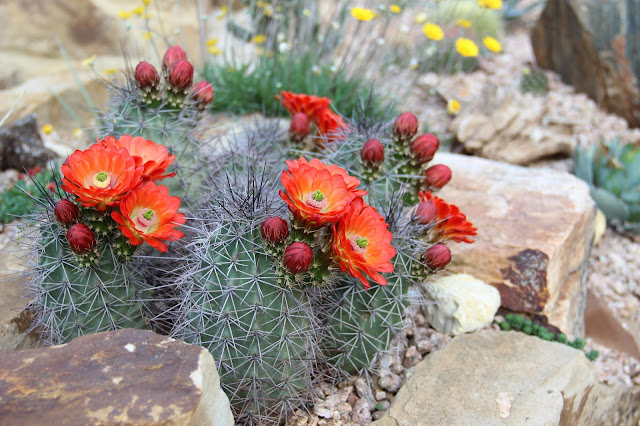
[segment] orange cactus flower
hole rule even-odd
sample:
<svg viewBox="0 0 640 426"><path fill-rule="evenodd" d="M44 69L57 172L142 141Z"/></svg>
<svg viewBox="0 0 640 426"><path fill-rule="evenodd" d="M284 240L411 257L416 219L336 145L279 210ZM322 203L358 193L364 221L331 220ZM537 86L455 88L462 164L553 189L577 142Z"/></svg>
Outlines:
<svg viewBox="0 0 640 426"><path fill-rule="evenodd" d="M168 251L168 245L163 241L174 241L182 238L185 234L173 228L186 222L185 214L177 213L182 199L170 195L167 186L158 186L152 181L148 181L135 188L119 205L119 211L111 211L111 217L118 223L118 227L134 247L145 242L162 252Z"/></svg>
<svg viewBox="0 0 640 426"><path fill-rule="evenodd" d="M343 169L336 165L327 165L318 159L312 159L311 161L307 161L303 156L298 160L287 160L286 163L289 170L290 171L299 169L301 165L308 165L318 170L327 169L333 174L336 174L342 176L349 191L354 192L354 196L362 196L367 194L367 191L357 189L360 183L360 180L347 174L346 170Z"/></svg>
<svg viewBox="0 0 640 426"><path fill-rule="evenodd" d="M94 144L89 149L82 151L76 150L66 161L62 166L61 170L64 176L62 180L62 189L76 196L78 201L85 207L93 207L103 211L107 208L117 204L140 182L144 167L130 155L126 149L112 146L106 147L101 144Z"/></svg>
<svg viewBox="0 0 640 426"><path fill-rule="evenodd" d="M320 136L327 137L329 141L335 141L343 139L344 135L342 133L347 127L342 118L342 117L332 111L328 107L323 109L322 109L316 113L314 122L315 122L318 132Z"/></svg>
<svg viewBox="0 0 640 426"><path fill-rule="evenodd" d="M365 276L381 285L386 285L387 281L379 272L392 272L394 267L390 260L396 255L396 250L391 244L392 234L388 229L388 225L374 207L365 205L363 199L359 197L352 202L350 211L338 222L333 224L333 246L334 256L342 271L346 271L362 282L366 289L370 288L369 280Z"/></svg>
<svg viewBox="0 0 640 426"><path fill-rule="evenodd" d="M281 91L281 96L277 95L275 96L289 112L293 117L297 112L302 112L308 117L310 121L313 121L316 113L321 110L328 107L331 102L328 98L323 97L321 98L314 95L300 94L293 93L291 92Z"/></svg>
<svg viewBox="0 0 640 426"><path fill-rule="evenodd" d="M419 194L421 201L418 207L416 220L423 224L433 224L431 242L436 242L448 240L459 242L473 243L473 240L468 237L477 235L477 229L469 222L464 214L460 212L459 208L454 205L448 204L443 200L427 191L420 191ZM429 217L422 217L420 212L425 212L433 209L424 208L429 203L435 205L436 215L428 214Z"/></svg>
<svg viewBox="0 0 640 426"><path fill-rule="evenodd" d="M281 179L284 189L280 191L280 195L287 204L291 212L306 224L314 226L320 226L324 224L337 221L349 211L351 201L359 195L367 192L350 188L358 180L348 176L344 170L336 166L327 166L319 160L308 162L303 158L297 161L286 161L290 169L282 172Z"/></svg>
<svg viewBox="0 0 640 426"><path fill-rule="evenodd" d="M175 156L168 153L167 148L163 145L159 145L150 140L146 140L142 137L133 137L130 135L123 135L117 140L111 135L100 142L106 147L113 146L117 148L125 148L133 158L140 158L144 169L142 176L142 180L159 180L174 176L175 173L164 174L166 170L174 160Z"/></svg>

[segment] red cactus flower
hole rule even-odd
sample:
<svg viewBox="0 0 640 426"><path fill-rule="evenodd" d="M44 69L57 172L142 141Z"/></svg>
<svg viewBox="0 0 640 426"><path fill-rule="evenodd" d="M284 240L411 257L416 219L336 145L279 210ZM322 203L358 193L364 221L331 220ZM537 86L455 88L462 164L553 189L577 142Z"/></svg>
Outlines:
<svg viewBox="0 0 640 426"><path fill-rule="evenodd" d="M315 158L308 162L303 156L298 160L287 160L286 163L289 170L290 171L299 169L301 165L307 165L319 170L328 169L333 174L341 175L347 185L347 189L354 192L354 197L367 195L367 192L363 190L357 190L357 188L361 182L356 178L347 174L346 170L343 169L336 165L327 165L321 161Z"/></svg>
<svg viewBox="0 0 640 426"><path fill-rule="evenodd" d="M185 90L191 86L192 82L194 69L191 63L185 60L183 60L175 63L170 69L168 79L169 84L173 87L174 90Z"/></svg>
<svg viewBox="0 0 640 426"><path fill-rule="evenodd" d="M141 178L144 180L159 180L174 176L175 173L164 174L175 158L175 155L169 155L167 148L163 145L159 145L150 140L146 140L142 137L133 137L130 135L123 135L117 141L113 136L109 136L101 141L100 143L106 147L112 146L119 149L124 147L132 157L139 160L138 164L142 164L144 168Z"/></svg>
<svg viewBox="0 0 640 426"><path fill-rule="evenodd" d="M289 233L287 222L283 219L279 217L269 217L262 223L261 230L261 235L264 240L271 243L281 243L288 237Z"/></svg>
<svg viewBox="0 0 640 426"><path fill-rule="evenodd" d="M436 189L440 189L446 185L451 179L452 175L450 168L445 165L439 164L430 167L424 172L425 180L425 185L428 189L432 190Z"/></svg>
<svg viewBox="0 0 640 426"><path fill-rule="evenodd" d="M313 253L309 245L303 242L294 242L286 248L283 257L283 262L288 271L294 274L305 273L310 267L313 260Z"/></svg>
<svg viewBox="0 0 640 426"><path fill-rule="evenodd" d="M369 139L363 146L361 153L361 158L364 163L368 165L376 166L380 164L384 161L385 155L384 147L380 141L376 139Z"/></svg>
<svg viewBox="0 0 640 426"><path fill-rule="evenodd" d="M135 79L137 84L139 88L143 89L148 88L154 88L158 86L160 81L158 73L154 66L149 63L145 61L141 61L136 67L135 72Z"/></svg>
<svg viewBox="0 0 640 426"><path fill-rule="evenodd" d="M310 132L310 121L308 117L305 113L301 112L297 112L292 117L289 131L291 139L297 142L301 142Z"/></svg>
<svg viewBox="0 0 640 426"><path fill-rule="evenodd" d="M55 183L51 182L50 181L47 185L48 190L52 193L54 193L56 189L56 187Z"/></svg>
<svg viewBox="0 0 640 426"><path fill-rule="evenodd" d="M427 191L420 191L419 194L421 201L418 206L416 213L423 211L429 211L429 208L423 206L423 203L432 203L435 207L437 211L436 217L432 219L426 216L416 217L419 223L426 224L433 224L431 241L433 242L450 240L458 242L472 243L474 241L468 237L477 235L477 229L467 220L465 215L461 212L457 206L448 204L443 200Z"/></svg>
<svg viewBox="0 0 640 426"><path fill-rule="evenodd" d="M343 132L347 129L347 126L339 115L334 113L330 108L325 108L318 111L315 116L314 119L319 135L328 139L328 141L333 142L340 140L344 138Z"/></svg>
<svg viewBox="0 0 640 426"><path fill-rule="evenodd" d="M391 244L392 234L388 229L388 225L374 207L366 206L360 196L351 203L351 210L338 222L333 224L333 247L334 257L339 264L342 271L346 271L361 281L367 290L370 286L368 278L381 285L386 285L387 281L379 272L392 272L394 267L390 260L396 255L396 250Z"/></svg>
<svg viewBox="0 0 640 426"><path fill-rule="evenodd" d="M36 166L36 167L29 169L28 172L29 176L33 177L34 176L38 173L42 172L41 171L41 167L40 166Z"/></svg>
<svg viewBox="0 0 640 426"><path fill-rule="evenodd" d="M169 196L169 189L165 186L158 186L152 181L148 181L135 188L119 205L119 211L111 211L111 217L119 224L119 228L132 245L136 246L145 242L162 252L168 251L168 245L163 241L176 241L184 236L183 232L173 229L178 225L184 224L186 220L185 215L177 212L182 200L178 197Z"/></svg>
<svg viewBox="0 0 640 426"><path fill-rule="evenodd" d="M318 160L309 163L302 157L299 161L287 161L288 170L282 172L281 179L284 189L280 191L280 195L287 204L291 212L304 223L313 226L320 226L326 223L334 222L338 220L349 211L349 205L354 198L365 191L352 190L345 181L346 171L335 166L327 166ZM348 180L353 184L353 178Z"/></svg>
<svg viewBox="0 0 640 426"><path fill-rule="evenodd" d="M94 207L102 211L109 207L117 204L140 182L144 167L130 155L126 148L106 147L98 142L85 151L76 150L66 161L62 166L61 170L64 176L62 180L62 189L77 197L76 201L80 202L84 207Z"/></svg>
<svg viewBox="0 0 640 426"><path fill-rule="evenodd" d="M322 109L327 108L331 102L329 99L324 97L320 98L314 95L300 94L293 93L291 92L281 91L281 96L277 95L274 97L280 101L284 108L287 109L292 116L300 112L304 113L310 121L313 121L316 113Z"/></svg>
<svg viewBox="0 0 640 426"><path fill-rule="evenodd" d="M451 252L448 247L441 243L439 243L432 246L426 250L422 257L424 262L431 270L435 271L440 270L450 263L451 259Z"/></svg>
<svg viewBox="0 0 640 426"><path fill-rule="evenodd" d="M187 57L186 52L179 46L175 45L168 48L163 58L162 63L162 69L165 73L169 71L173 66L175 64L180 61L186 61Z"/></svg>
<svg viewBox="0 0 640 426"><path fill-rule="evenodd" d="M434 135L430 133L418 136L411 145L411 151L414 157L421 163L426 163L430 161L434 156L439 146L439 139Z"/></svg>
<svg viewBox="0 0 640 426"><path fill-rule="evenodd" d="M72 251L73 251L77 254L84 254L93 250L96 245L96 239L94 233L87 225L80 223L71 226L67 232L67 240Z"/></svg>
<svg viewBox="0 0 640 426"><path fill-rule="evenodd" d="M406 112L398 116L395 121L393 127L393 132L394 136L404 140L409 140L417 133L418 129L418 119L414 114L410 112Z"/></svg>
<svg viewBox="0 0 640 426"><path fill-rule="evenodd" d="M77 205L70 201L66 199L60 199L54 208L54 214L57 219L60 223L64 225L68 225L74 222L79 219L80 215L80 211Z"/></svg>
<svg viewBox="0 0 640 426"><path fill-rule="evenodd" d="M201 81L194 85L191 92L194 99L200 109L204 110L208 108L212 103L214 98L214 91L212 86L209 82L205 81Z"/></svg>

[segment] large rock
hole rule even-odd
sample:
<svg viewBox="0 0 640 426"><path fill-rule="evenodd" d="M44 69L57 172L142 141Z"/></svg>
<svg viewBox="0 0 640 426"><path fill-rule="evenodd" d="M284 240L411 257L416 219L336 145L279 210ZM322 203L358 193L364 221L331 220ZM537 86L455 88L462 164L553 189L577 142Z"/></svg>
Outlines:
<svg viewBox="0 0 640 426"><path fill-rule="evenodd" d="M638 86L640 75L640 56L637 52L640 48L640 0L548 0L545 8L532 30L531 37L536 60L540 66L551 69L562 75L563 79L580 91L585 92L605 108L626 118L631 126L640 126L640 90Z"/></svg>
<svg viewBox="0 0 640 426"><path fill-rule="evenodd" d="M205 349L147 331L123 329L80 337L65 345L14 352L0 353L0 416L3 425L45 425L72 424L186 425L234 425L227 396L222 392L213 358Z"/></svg>
<svg viewBox="0 0 640 426"><path fill-rule="evenodd" d="M497 288L500 292L503 307L513 311L531 314L558 328L571 337L584 336L584 311L586 300L585 272L595 228L596 207L589 194L588 186L573 175L546 169L526 168L473 157L442 153L437 155L434 161L448 165L452 169L453 179L438 195L461 209L479 230L474 244L450 244L453 254L453 261L449 268L452 272L467 273Z"/></svg>
<svg viewBox="0 0 640 426"><path fill-rule="evenodd" d="M36 114L32 114L0 129L0 170L5 170L11 168L20 170L33 168L37 166L46 167L48 161L56 156L55 153L45 147L40 135L35 115Z"/></svg>
<svg viewBox="0 0 640 426"><path fill-rule="evenodd" d="M413 373L398 393L385 416L373 426L466 425L635 425L640 419L640 392L621 384L610 386L598 383L596 369L582 352L561 344L547 341L521 333L493 331L454 338L445 348L431 354L417 365Z"/></svg>
<svg viewBox="0 0 640 426"><path fill-rule="evenodd" d="M576 145L574 134L577 123L563 119L555 114L545 97L521 93L515 88L499 88L489 83L475 101L465 106L450 124L450 131L455 134L458 141L463 145L466 152L482 157L514 164L526 165L551 156L570 156Z"/></svg>

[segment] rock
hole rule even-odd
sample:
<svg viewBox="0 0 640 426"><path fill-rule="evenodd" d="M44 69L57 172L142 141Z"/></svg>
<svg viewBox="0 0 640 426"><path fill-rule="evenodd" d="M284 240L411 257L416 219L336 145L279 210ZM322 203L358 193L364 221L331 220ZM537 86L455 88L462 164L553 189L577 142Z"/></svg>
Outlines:
<svg viewBox="0 0 640 426"><path fill-rule="evenodd" d="M352 411L351 417L353 422L362 426L368 425L372 422L371 411L370 413L371 408L368 402L363 399L359 399L355 404Z"/></svg>
<svg viewBox="0 0 640 426"><path fill-rule="evenodd" d="M549 170L526 168L477 158L445 153L436 154L434 162L448 165L452 169L453 179L438 195L458 207L479 230L474 244L449 244L453 254L448 270L454 273L468 273L500 290L501 306L511 311L527 313L558 328L572 338L584 335L584 310L586 299L585 273L594 232L596 209L586 184L571 174Z"/></svg>
<svg viewBox="0 0 640 426"><path fill-rule="evenodd" d="M562 155L570 157L576 146L574 131L577 124L554 115L544 97L521 93L515 88L499 88L491 84L487 84L481 96L463 108L450 125L450 130L464 147L465 152L478 156L514 164L526 165L547 157Z"/></svg>
<svg viewBox="0 0 640 426"><path fill-rule="evenodd" d="M423 285L423 288L433 303L425 304L424 309L428 322L433 328L442 333L456 335L478 330L490 324L493 320L494 316L500 305L500 294L497 289L468 274L456 274L445 276L438 276L433 280Z"/></svg>
<svg viewBox="0 0 640 426"><path fill-rule="evenodd" d="M517 332L491 331L456 337L444 348L430 355L415 367L414 373L399 391L385 416L374 424L380 426L414 426L438 424L457 425L475 424L488 425L626 424L633 425L640 419L640 391L623 385L609 386L598 383L596 369L582 352L561 344L547 341Z"/></svg>
<svg viewBox="0 0 640 426"><path fill-rule="evenodd" d="M55 153L47 149L44 145L39 132L35 114L32 114L0 129L0 170L5 170L9 168L20 170L33 168L37 166L46 167L47 161L55 157Z"/></svg>
<svg viewBox="0 0 640 426"><path fill-rule="evenodd" d="M599 209L597 209L596 222L594 239L593 246L597 246L602 238L606 232L607 225L606 218L603 212Z"/></svg>
<svg viewBox="0 0 640 426"><path fill-rule="evenodd" d="M14 352L0 353L0 416L4 425L35 425L69 424L69 418L76 424L185 425L234 425L227 396L222 392L213 358L205 349L147 331L122 329L80 337L65 345Z"/></svg>
<svg viewBox="0 0 640 426"><path fill-rule="evenodd" d="M637 54L640 44L638 20L640 12L640 0L548 0L546 6L532 30L531 39L537 63L542 67L554 70L560 74L566 82L572 85L578 90L586 93L602 106L611 111L626 118L630 125L634 127L640 126L640 91L636 80L640 77L640 58Z"/></svg>

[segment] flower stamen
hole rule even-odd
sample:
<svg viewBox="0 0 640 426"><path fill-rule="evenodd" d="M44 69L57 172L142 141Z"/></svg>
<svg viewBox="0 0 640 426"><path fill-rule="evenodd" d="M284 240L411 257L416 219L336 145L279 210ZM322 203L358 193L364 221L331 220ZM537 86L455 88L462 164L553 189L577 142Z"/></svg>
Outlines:
<svg viewBox="0 0 640 426"><path fill-rule="evenodd" d="M156 214L155 213L152 209L142 209L138 211L137 219L138 223L144 227L148 227L154 222Z"/></svg>
<svg viewBox="0 0 640 426"><path fill-rule="evenodd" d="M366 248L367 248L369 244L369 240L368 238L359 236L355 236L350 239L351 245L354 251L361 254L365 254L366 252Z"/></svg>
<svg viewBox="0 0 640 426"><path fill-rule="evenodd" d="M103 188L107 188L110 184L111 183L111 179L110 175L106 172L102 171L98 173L93 177L92 182L95 187L103 189Z"/></svg>
<svg viewBox="0 0 640 426"><path fill-rule="evenodd" d="M328 201L325 196L320 190L317 190L312 193L307 194L305 198L306 204L310 206L318 209L322 209L328 205Z"/></svg>

